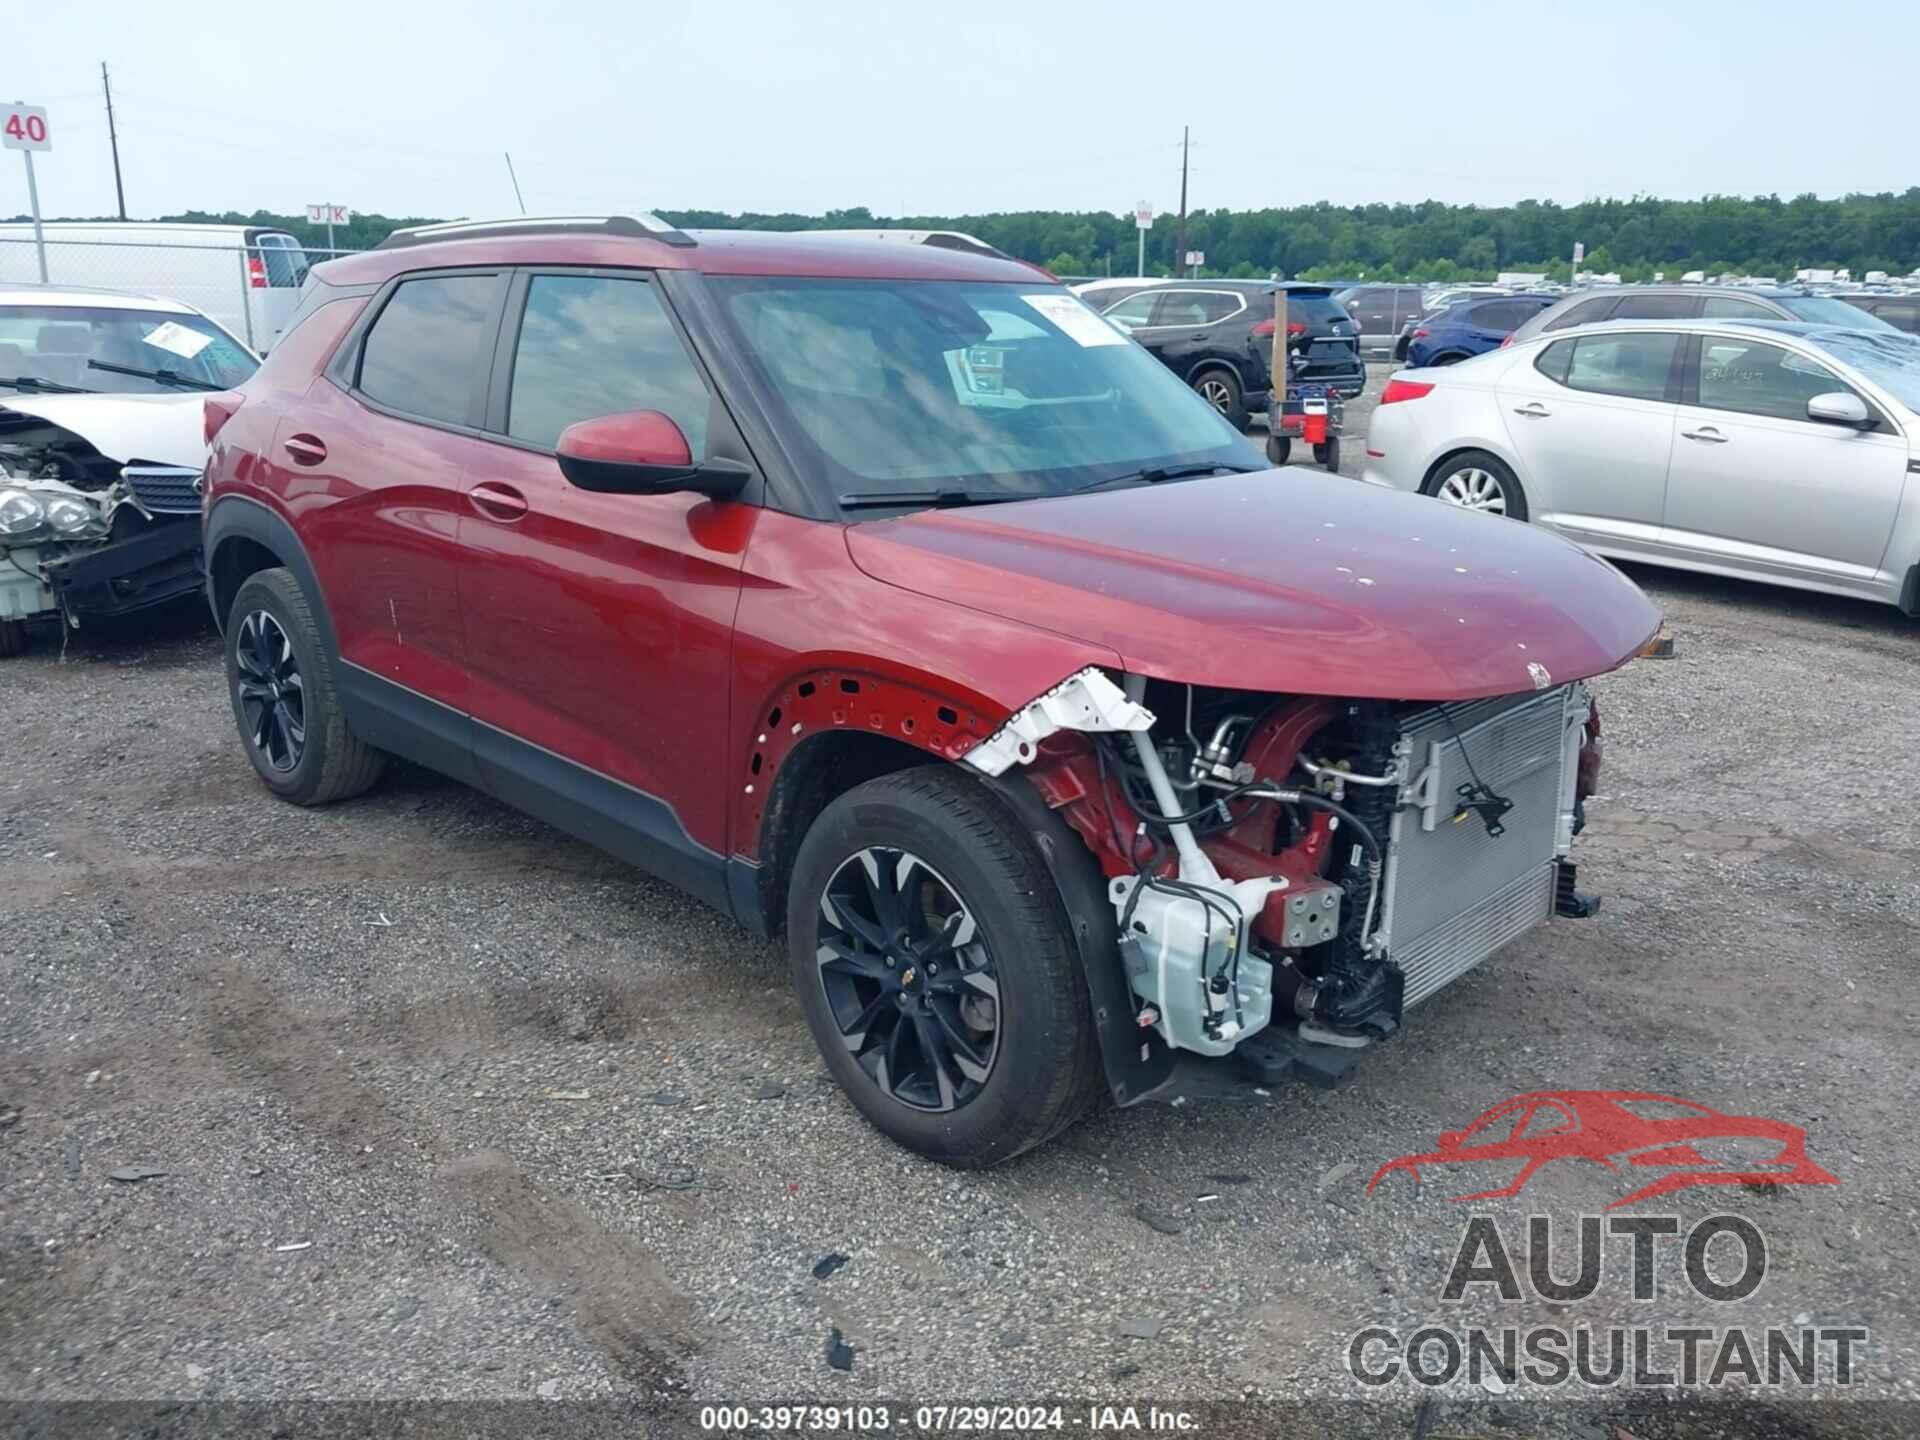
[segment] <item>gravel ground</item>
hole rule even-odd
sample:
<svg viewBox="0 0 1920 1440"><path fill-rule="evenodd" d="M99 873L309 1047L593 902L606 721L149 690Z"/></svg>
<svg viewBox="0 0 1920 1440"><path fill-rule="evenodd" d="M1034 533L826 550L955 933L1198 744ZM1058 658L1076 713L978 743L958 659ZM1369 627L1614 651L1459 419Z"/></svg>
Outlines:
<svg viewBox="0 0 1920 1440"><path fill-rule="evenodd" d="M1581 851L1583 884L1609 896L1598 918L1539 930L1429 1002L1338 1091L1290 1087L1235 1103L1109 1110L1000 1171L962 1176L909 1157L872 1134L825 1076L774 949L635 872L457 785L405 768L364 799L317 812L274 803L257 784L231 731L215 634L193 609L37 646L0 672L0 1399L694 1396L702 1400L1083 1396L1316 1401L1360 1393L1345 1358L1359 1327L1494 1324L1865 1325L1856 1395L1913 1399L1920 1376L1913 1025L1920 1017L1920 771L1913 708L1920 628L1887 609L1651 570L1635 573L1668 615L1677 657L1638 663L1600 683L1608 766ZM1686 1293L1673 1266L1655 1304L1633 1302L1618 1241L1598 1294L1569 1306L1439 1298L1468 1214L1445 1185L1365 1187L1375 1168L1521 1091L1642 1088L1799 1125L1838 1187L1684 1192L1640 1208L1695 1219L1734 1209L1765 1233L1768 1275L1750 1299L1717 1306ZM1517 1245L1532 1212L1567 1223L1622 1193L1603 1172L1564 1166L1515 1199L1479 1204ZM1781 1434L1896 1433L1850 1405L1784 1406ZM1636 1402L1604 1392L1555 1423L1603 1440ZM1514 1426L1510 1406L1432 1430L1435 1437ZM836 1330L852 1369L828 1363Z"/></svg>

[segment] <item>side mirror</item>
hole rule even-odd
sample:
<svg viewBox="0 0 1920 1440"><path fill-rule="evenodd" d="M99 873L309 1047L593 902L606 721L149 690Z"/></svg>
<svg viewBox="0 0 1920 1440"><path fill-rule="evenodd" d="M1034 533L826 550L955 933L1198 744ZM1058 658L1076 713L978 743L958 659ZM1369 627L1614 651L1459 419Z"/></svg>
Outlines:
<svg viewBox="0 0 1920 1440"><path fill-rule="evenodd" d="M672 418L658 411L635 411L595 418L575 423L561 433L555 449L563 476L577 488L600 493L657 494L691 491L717 499L733 498L753 474L749 466L720 458L694 463L686 436Z"/></svg>
<svg viewBox="0 0 1920 1440"><path fill-rule="evenodd" d="M1859 396L1850 392L1834 392L1811 397L1807 404L1807 413L1810 420L1861 429L1871 428L1874 422L1868 408Z"/></svg>

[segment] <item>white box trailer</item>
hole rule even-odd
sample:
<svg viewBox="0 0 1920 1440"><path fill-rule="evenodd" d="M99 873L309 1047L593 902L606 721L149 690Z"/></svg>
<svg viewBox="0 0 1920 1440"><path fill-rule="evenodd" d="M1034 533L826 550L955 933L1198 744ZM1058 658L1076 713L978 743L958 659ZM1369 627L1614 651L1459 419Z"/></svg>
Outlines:
<svg viewBox="0 0 1920 1440"><path fill-rule="evenodd" d="M43 225L48 284L112 289L176 300L208 315L264 354L294 311L310 262L298 239L287 231L262 226L141 222L56 222ZM33 225L29 223L0 223L0 284L34 284L41 279Z"/></svg>

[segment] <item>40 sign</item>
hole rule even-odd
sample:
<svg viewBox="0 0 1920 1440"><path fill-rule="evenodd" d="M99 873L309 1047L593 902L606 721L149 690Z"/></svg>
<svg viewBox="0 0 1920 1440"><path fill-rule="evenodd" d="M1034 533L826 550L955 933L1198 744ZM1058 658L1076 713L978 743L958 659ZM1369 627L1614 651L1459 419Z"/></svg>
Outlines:
<svg viewBox="0 0 1920 1440"><path fill-rule="evenodd" d="M46 110L41 107L29 106L15 102L0 112L0 142L7 148L21 150L50 150L51 146Z"/></svg>

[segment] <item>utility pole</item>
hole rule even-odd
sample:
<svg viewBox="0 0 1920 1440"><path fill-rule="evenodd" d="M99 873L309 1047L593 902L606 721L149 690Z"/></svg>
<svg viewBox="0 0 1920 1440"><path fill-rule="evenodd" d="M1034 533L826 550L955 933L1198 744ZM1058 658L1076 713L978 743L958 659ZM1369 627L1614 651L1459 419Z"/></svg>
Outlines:
<svg viewBox="0 0 1920 1440"><path fill-rule="evenodd" d="M1180 277L1184 271L1187 240L1188 160L1189 140L1189 127L1183 126L1181 190L1173 272L1176 277Z"/></svg>
<svg viewBox="0 0 1920 1440"><path fill-rule="evenodd" d="M119 220L125 222L127 218L120 162L117 147L117 137L107 64L103 61L101 66L115 178Z"/></svg>

